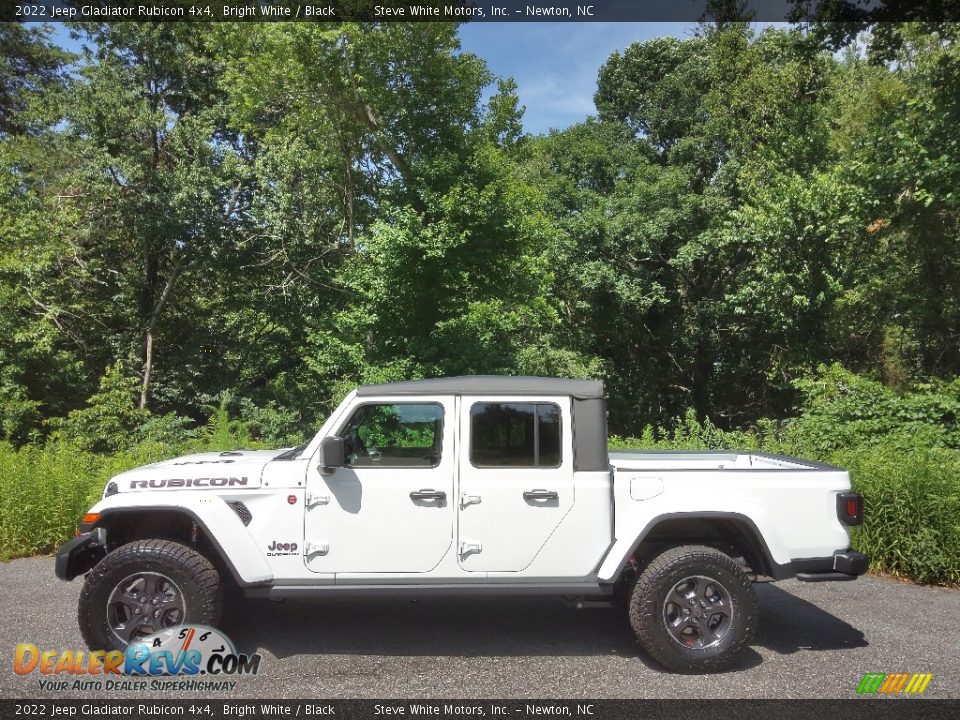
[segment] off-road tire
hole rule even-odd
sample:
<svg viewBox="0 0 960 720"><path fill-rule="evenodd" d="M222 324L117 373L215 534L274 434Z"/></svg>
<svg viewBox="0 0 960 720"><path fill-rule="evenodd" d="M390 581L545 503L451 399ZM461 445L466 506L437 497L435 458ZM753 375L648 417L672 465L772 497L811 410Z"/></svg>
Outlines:
<svg viewBox="0 0 960 720"><path fill-rule="evenodd" d="M222 583L218 572L207 558L187 546L173 541L157 539L147 539L131 542L110 553L87 574L79 600L78 619L82 637L91 650L124 650L127 644L112 631L108 618L107 605L113 591L125 578L137 573L154 573L173 581L182 595L186 607L182 623L214 626L219 622L223 603Z"/></svg>
<svg viewBox="0 0 960 720"><path fill-rule="evenodd" d="M630 597L629 622L641 647L660 664L675 672L692 674L720 671L736 661L737 657L754 637L758 622L759 608L751 582L741 567L726 554L708 546L688 545L669 549L652 560L635 580ZM679 641L668 627L667 614L668 598L678 584L691 577L709 578L720 584L732 602L732 617L723 635L711 645L704 647L687 647Z"/></svg>

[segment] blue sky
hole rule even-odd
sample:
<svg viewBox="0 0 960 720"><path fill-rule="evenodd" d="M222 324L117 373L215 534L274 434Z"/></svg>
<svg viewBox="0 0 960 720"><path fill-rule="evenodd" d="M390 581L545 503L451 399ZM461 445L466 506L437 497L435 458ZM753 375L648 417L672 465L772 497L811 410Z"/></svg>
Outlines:
<svg viewBox="0 0 960 720"><path fill-rule="evenodd" d="M468 23L460 27L462 48L485 59L492 72L501 77L512 77L517 81L520 101L525 108L524 128L531 133L546 133L552 128L563 129L595 113L593 100L599 68L614 51L622 50L632 43L662 36L686 37L692 34L697 25L686 23Z"/></svg>
<svg viewBox="0 0 960 720"><path fill-rule="evenodd" d="M595 112L593 98L599 68L614 51L622 50L632 43L660 36L686 37L692 34L697 25L689 23L467 23L460 26L462 48L485 59L491 71L499 77L513 77L518 84L518 93L521 103L525 107L524 128L531 133L546 133L552 128L561 129L583 120ZM62 24L55 26L54 40L74 51L79 50L79 43L71 40L67 29Z"/></svg>

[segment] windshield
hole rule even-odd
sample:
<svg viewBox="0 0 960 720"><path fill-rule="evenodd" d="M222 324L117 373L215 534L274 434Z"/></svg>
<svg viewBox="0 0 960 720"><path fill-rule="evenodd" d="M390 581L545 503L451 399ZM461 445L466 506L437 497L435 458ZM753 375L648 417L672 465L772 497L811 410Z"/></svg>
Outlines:
<svg viewBox="0 0 960 720"><path fill-rule="evenodd" d="M274 460L290 460L299 457L302 452L304 452L308 445L311 439L307 439L306 441L296 447L286 450L275 457Z"/></svg>

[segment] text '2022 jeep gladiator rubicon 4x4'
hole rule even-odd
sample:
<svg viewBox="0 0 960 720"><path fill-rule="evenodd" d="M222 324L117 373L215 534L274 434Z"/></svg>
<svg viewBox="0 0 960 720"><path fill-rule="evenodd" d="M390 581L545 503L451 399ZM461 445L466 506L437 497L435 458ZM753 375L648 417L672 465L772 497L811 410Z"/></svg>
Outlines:
<svg viewBox="0 0 960 720"><path fill-rule="evenodd" d="M866 570L867 557L849 548L849 528L862 522L862 497L850 491L849 474L837 468L779 456L722 452L607 452L604 391L600 382L530 377L470 376L361 386L347 397L308 444L290 450L204 453L151 464L116 476L84 519L77 537L62 548L56 560L56 574L66 580L87 573L78 611L82 634L92 649L121 649L147 635L183 623L214 625L219 619L223 583L235 583L248 594L282 598L384 594L546 594L623 598L638 642L662 665L682 673L722 669L751 640L759 617L752 582L793 577L809 581L854 579Z"/></svg>

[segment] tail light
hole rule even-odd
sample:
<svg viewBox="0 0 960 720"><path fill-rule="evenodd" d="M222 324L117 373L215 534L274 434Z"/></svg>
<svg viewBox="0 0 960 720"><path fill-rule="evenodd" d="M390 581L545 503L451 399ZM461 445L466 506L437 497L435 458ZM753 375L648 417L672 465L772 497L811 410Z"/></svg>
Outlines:
<svg viewBox="0 0 960 720"><path fill-rule="evenodd" d="M850 526L860 525L863 521L863 498L861 494L853 492L842 492L837 494L837 514L840 521L844 524Z"/></svg>

